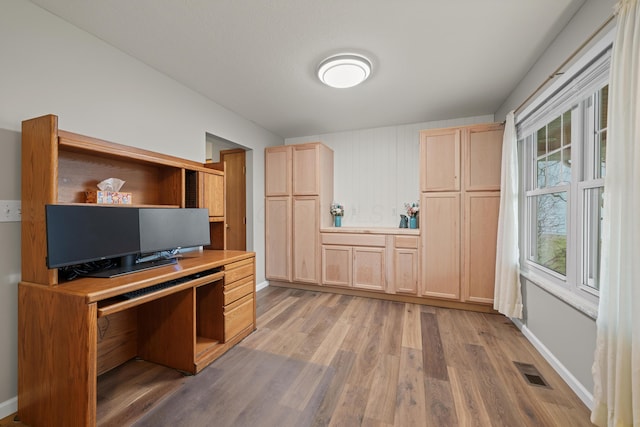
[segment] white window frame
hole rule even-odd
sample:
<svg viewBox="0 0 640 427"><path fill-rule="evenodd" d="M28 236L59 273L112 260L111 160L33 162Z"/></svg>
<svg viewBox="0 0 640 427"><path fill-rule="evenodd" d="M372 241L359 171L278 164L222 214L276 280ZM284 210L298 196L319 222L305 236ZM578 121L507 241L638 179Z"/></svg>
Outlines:
<svg viewBox="0 0 640 427"><path fill-rule="evenodd" d="M587 100L608 83L611 46L614 38L614 31L610 31L535 100L516 116L519 146L521 154L521 220L523 224L521 234L521 268L523 275L576 308L594 317L597 313L598 291L584 280L589 261L588 256L594 254L584 248L589 242L589 232L598 232L587 228L587 211L583 209L585 191L603 186L604 179L595 177L585 169L595 165L592 144L596 143L594 135L588 135L589 126L594 127L587 115ZM566 275L562 275L531 260L535 234L537 227L535 209L536 196L567 191ZM536 131L568 110L571 110L571 160L571 183L538 189L535 180L537 151Z"/></svg>

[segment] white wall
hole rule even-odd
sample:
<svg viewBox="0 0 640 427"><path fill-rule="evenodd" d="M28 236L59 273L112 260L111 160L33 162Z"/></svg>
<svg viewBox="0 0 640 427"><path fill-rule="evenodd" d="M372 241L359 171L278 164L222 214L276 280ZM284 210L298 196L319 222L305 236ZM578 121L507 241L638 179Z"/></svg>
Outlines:
<svg viewBox="0 0 640 427"><path fill-rule="evenodd" d="M334 150L334 199L345 206L345 215L342 220L342 226L398 227L400 220L399 215L404 213L404 202L419 202L419 130L449 127L469 124L493 122L493 116L489 115L404 125L385 127L285 139L285 144L293 144L320 141Z"/></svg>
<svg viewBox="0 0 640 427"><path fill-rule="evenodd" d="M0 168L0 183L15 183L11 192L0 185L0 199L19 199L20 164L19 135L22 120L46 114L58 115L60 129L202 162L205 158L205 134L210 133L252 149L247 165L250 170L250 193L253 197L247 231L253 235L249 247L257 253L257 282L264 282L264 150L266 146L283 144L283 139L207 99L103 42L24 0L1 0L0 7L0 129L11 131L0 138L0 158L7 161ZM20 242L19 223L0 224L0 366L0 419L15 403L2 406L17 394L17 285L20 275Z"/></svg>

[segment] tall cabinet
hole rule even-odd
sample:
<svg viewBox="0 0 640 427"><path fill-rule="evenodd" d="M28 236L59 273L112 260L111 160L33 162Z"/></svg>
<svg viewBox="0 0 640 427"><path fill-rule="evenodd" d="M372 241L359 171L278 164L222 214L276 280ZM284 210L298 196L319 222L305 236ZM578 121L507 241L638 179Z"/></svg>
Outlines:
<svg viewBox="0 0 640 427"><path fill-rule="evenodd" d="M315 284L320 283L320 228L330 226L332 218L328 210L333 198L333 150L320 143L308 143L304 144L270 147L265 150L265 186L266 256L266 277L271 280Z"/></svg>
<svg viewBox="0 0 640 427"><path fill-rule="evenodd" d="M421 296L483 304L492 304L493 298L495 256L500 188L500 176L503 124L484 124L463 127L422 131L420 137L421 242Z"/></svg>

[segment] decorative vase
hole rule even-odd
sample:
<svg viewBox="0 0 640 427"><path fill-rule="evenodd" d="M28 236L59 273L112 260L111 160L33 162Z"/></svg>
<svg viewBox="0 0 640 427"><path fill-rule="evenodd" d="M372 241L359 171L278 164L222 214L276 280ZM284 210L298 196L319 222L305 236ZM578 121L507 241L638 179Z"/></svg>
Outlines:
<svg viewBox="0 0 640 427"><path fill-rule="evenodd" d="M341 227L341 220L342 216L338 215L335 215L334 218L334 226L337 227Z"/></svg>
<svg viewBox="0 0 640 427"><path fill-rule="evenodd" d="M410 217L409 218L409 228L412 229L417 229L417 218L416 216L412 216Z"/></svg>
<svg viewBox="0 0 640 427"><path fill-rule="evenodd" d="M405 215L401 214L400 216L401 218L399 226L399 228L408 228L408 217Z"/></svg>

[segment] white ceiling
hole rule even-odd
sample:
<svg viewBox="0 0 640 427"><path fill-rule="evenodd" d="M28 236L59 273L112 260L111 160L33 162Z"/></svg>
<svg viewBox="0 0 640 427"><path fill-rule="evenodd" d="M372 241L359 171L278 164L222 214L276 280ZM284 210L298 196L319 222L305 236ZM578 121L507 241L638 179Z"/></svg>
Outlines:
<svg viewBox="0 0 640 427"><path fill-rule="evenodd" d="M494 113L585 0L127 0L31 0L36 4L147 64L212 100L284 138L399 124L414 123ZM351 89L332 89L321 84L314 76L318 63L327 56L345 50L367 54L373 63L372 77L362 85Z"/></svg>

